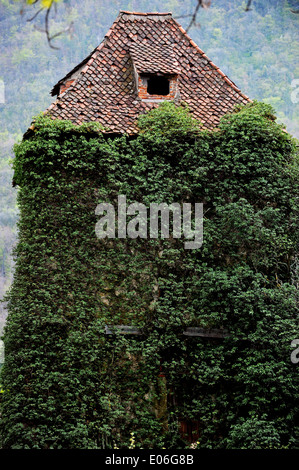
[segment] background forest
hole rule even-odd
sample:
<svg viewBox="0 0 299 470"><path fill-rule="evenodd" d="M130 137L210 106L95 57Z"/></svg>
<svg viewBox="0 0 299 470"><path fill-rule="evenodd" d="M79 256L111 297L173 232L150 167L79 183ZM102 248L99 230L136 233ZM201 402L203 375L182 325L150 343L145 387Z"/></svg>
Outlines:
<svg viewBox="0 0 299 470"><path fill-rule="evenodd" d="M52 12L50 27L53 34L65 29L71 24L70 33L58 37L52 42L58 49L49 48L45 34L37 30L43 27L44 16L40 14L32 21L28 21L38 10L38 6L28 5L20 15L22 1L0 0L0 20L1 36L0 59L0 111L1 119L0 136L0 299L11 284L13 268L12 249L16 239L16 225L18 214L16 202L16 189L11 186L12 172L9 161L13 157L12 148L29 126L33 117L44 110L54 99L49 95L53 85L82 60L100 43L121 9L133 11L170 11L186 29L196 5L196 0L147 1L143 0L130 1L122 0L65 0L58 5L56 14ZM252 2L251 11L245 12L246 2L241 0L213 0L209 9L199 9L197 20L201 25L190 28L189 34L214 63L221 68L240 89L251 98L271 104L276 111L278 119L293 136L299 137L298 119L299 99L299 52L298 47L299 15L292 13L290 9L298 9L298 0L256 0ZM3 328L6 314L3 303L0 307L0 334Z"/></svg>

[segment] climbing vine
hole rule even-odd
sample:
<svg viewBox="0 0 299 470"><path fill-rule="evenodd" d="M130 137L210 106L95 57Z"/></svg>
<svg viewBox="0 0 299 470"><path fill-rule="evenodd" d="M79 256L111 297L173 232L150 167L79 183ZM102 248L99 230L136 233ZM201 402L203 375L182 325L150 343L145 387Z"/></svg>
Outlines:
<svg viewBox="0 0 299 470"><path fill-rule="evenodd" d="M166 103L139 118L139 135L109 138L96 123L76 126L69 122L39 116L20 144L15 147L14 182L18 187L20 218L14 282L7 299L9 313L4 336L5 363L1 373L1 436L3 448L133 448L158 448L298 448L298 371L290 359L290 342L298 336L297 281L294 264L298 240L298 161L295 142L275 121L271 107L260 103L252 103L223 118L217 131L202 130L186 108ZM185 250L183 238L96 238L96 206L103 202L116 205L119 194L126 195L127 203L204 203L203 244L198 250ZM187 336L184 332L190 327L227 332L222 337ZM131 326L141 334L124 334L114 326Z"/></svg>

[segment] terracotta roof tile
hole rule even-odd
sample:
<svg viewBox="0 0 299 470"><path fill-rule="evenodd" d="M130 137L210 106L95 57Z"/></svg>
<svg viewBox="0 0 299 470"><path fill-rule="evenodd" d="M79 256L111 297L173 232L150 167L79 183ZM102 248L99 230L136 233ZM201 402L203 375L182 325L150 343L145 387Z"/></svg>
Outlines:
<svg viewBox="0 0 299 470"><path fill-rule="evenodd" d="M148 73L153 74L157 73L174 74L180 73L180 67L173 50L173 48L166 44L153 43L153 44L148 43L142 44L137 42L132 44L130 47L130 54L134 64L138 73Z"/></svg>
<svg viewBox="0 0 299 470"><path fill-rule="evenodd" d="M251 101L236 86L203 52L172 17L171 13L133 13L122 11L106 35L102 43L83 61L54 86L52 95L58 95L57 100L45 111L53 118L68 119L78 124L91 120L100 122L109 132L126 133L137 133L136 122L139 114L158 105L154 100L145 102L138 96L136 74L167 74L177 76L177 84L180 98L175 98L187 103L194 116L202 122L205 128L216 128L220 118L237 104Z"/></svg>

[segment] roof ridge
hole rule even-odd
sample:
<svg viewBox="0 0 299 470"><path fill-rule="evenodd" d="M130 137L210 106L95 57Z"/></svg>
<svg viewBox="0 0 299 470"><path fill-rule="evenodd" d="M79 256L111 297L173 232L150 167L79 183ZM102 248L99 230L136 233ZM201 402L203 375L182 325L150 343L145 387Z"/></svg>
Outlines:
<svg viewBox="0 0 299 470"><path fill-rule="evenodd" d="M172 16L172 12L138 12L132 11L134 12L124 10L120 10L119 14L123 14L122 13L129 15L148 16L158 15L156 16Z"/></svg>

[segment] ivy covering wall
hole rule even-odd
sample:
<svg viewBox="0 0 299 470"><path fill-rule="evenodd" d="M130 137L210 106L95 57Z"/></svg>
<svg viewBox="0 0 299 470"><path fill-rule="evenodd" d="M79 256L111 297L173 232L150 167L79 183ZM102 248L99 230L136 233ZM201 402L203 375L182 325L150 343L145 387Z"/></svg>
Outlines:
<svg viewBox="0 0 299 470"><path fill-rule="evenodd" d="M33 128L15 148L14 181L18 186L20 217L14 282L8 297L9 313L4 337L5 361L1 377L1 435L3 448L124 448L132 446L146 448L183 448L197 442L197 448L298 448L298 366L290 361L290 342L298 336L298 299L296 295L296 249L298 241L298 164L295 142L275 121L271 107L260 103L250 104L225 117L218 131L202 131L185 108L166 103L140 118L138 136L108 138L94 122L77 127L69 122L38 117ZM119 194L127 196L127 203L204 203L203 246L196 250L185 250L183 238L98 239L94 228L99 218L94 212L99 202L109 202L116 207ZM229 331L225 338L189 337L182 333L190 326ZM138 327L143 335L106 334L106 325L126 325Z"/></svg>

